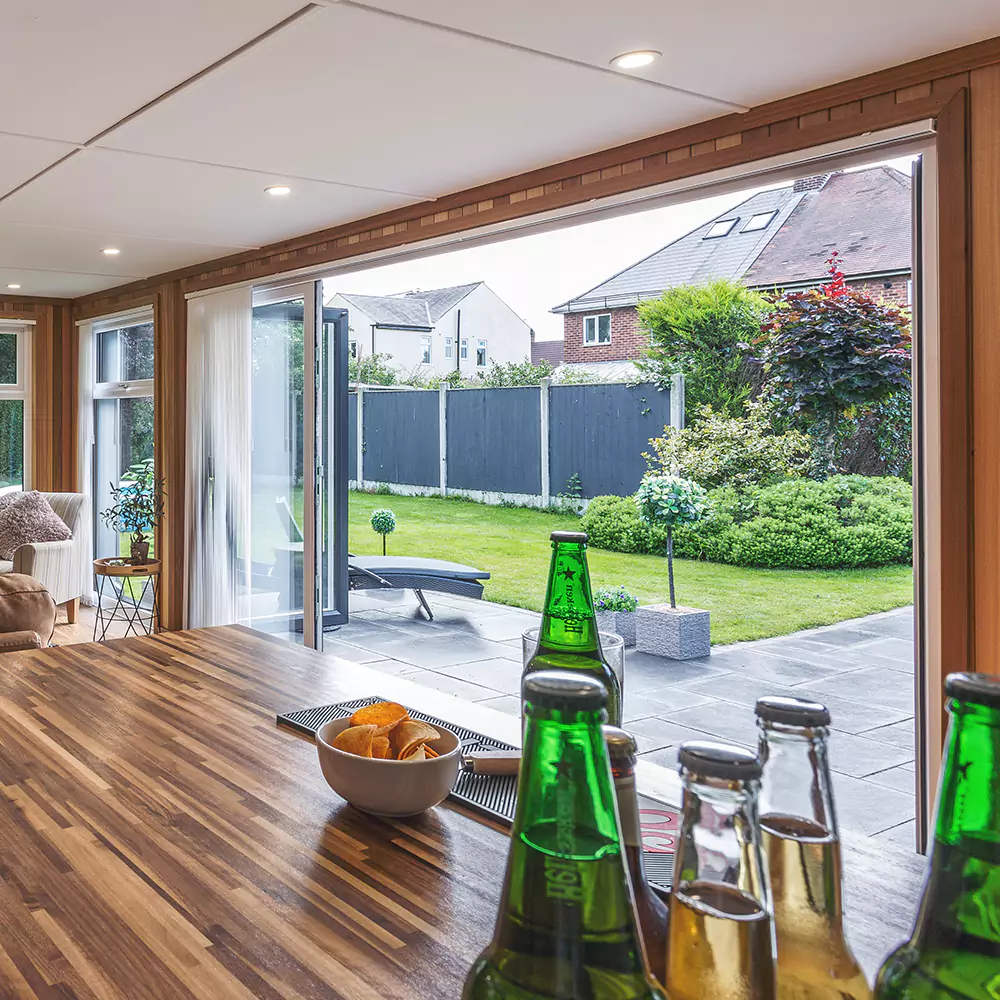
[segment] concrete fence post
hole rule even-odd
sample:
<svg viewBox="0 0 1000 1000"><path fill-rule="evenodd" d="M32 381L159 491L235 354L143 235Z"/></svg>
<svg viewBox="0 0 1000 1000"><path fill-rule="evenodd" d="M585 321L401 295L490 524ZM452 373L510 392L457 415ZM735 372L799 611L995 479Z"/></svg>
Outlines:
<svg viewBox="0 0 1000 1000"><path fill-rule="evenodd" d="M540 445L541 467L541 496L543 506L548 507L551 501L550 470L550 400L551 378L546 377L540 380Z"/></svg>
<svg viewBox="0 0 1000 1000"><path fill-rule="evenodd" d="M448 386L447 382L441 382L439 389L439 479L440 493L442 497L447 496L447 424Z"/></svg>
<svg viewBox="0 0 1000 1000"><path fill-rule="evenodd" d="M685 424L685 377L681 372L671 375L670 396L670 427L680 430L684 428Z"/></svg>
<svg viewBox="0 0 1000 1000"><path fill-rule="evenodd" d="M356 424L356 475L359 490L364 488L364 470L363 466L364 444L364 391L360 383L356 390L357 417Z"/></svg>

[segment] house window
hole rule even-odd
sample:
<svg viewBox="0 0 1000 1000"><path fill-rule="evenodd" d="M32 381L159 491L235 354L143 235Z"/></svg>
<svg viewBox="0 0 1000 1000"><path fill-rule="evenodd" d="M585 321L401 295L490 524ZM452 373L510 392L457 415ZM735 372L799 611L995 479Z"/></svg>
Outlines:
<svg viewBox="0 0 1000 1000"><path fill-rule="evenodd" d="M476 363L477 367L486 367L488 361L487 344L486 340L477 340Z"/></svg>
<svg viewBox="0 0 1000 1000"><path fill-rule="evenodd" d="M462 338L460 344L460 360L468 360L468 341L466 338Z"/></svg>
<svg viewBox="0 0 1000 1000"><path fill-rule="evenodd" d="M720 220L712 224L704 238L709 239L719 238L727 236L733 229L739 220L739 216L728 219Z"/></svg>
<svg viewBox="0 0 1000 1000"><path fill-rule="evenodd" d="M432 356L431 351L431 337L429 336L425 335L421 337L421 347L422 353L421 364L430 364Z"/></svg>
<svg viewBox="0 0 1000 1000"><path fill-rule="evenodd" d="M30 423L27 412L29 405L29 340L31 327L23 324L0 324L0 494L24 489L26 478L25 457L28 453L28 430Z"/></svg>
<svg viewBox="0 0 1000 1000"><path fill-rule="evenodd" d="M358 348L357 341L351 340L349 343L349 355L351 358L356 360L358 356Z"/></svg>
<svg viewBox="0 0 1000 1000"><path fill-rule="evenodd" d="M444 359L453 359L454 343L454 339L451 337L444 337Z"/></svg>
<svg viewBox="0 0 1000 1000"><path fill-rule="evenodd" d="M742 230L743 233L765 230L777 214L776 210L768 212L755 214L747 221Z"/></svg>
<svg viewBox="0 0 1000 1000"><path fill-rule="evenodd" d="M111 506L110 485L121 486L134 481L137 474L154 462L154 327L152 321L135 320L126 325L119 321L113 325L95 326L94 335L95 354L93 487L95 519L95 557L109 557L127 554L129 549L128 534L106 526L96 513Z"/></svg>
<svg viewBox="0 0 1000 1000"><path fill-rule="evenodd" d="M607 344L611 343L611 313L589 316L584 318L584 332L583 341L585 345Z"/></svg>

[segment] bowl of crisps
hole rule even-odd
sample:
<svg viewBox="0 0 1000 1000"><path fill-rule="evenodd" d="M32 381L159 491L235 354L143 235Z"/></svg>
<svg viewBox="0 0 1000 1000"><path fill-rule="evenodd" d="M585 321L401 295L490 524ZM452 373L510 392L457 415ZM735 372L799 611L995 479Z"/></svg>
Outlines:
<svg viewBox="0 0 1000 1000"><path fill-rule="evenodd" d="M459 771L461 745L456 733L411 717L403 706L392 702L380 702L359 709L349 718L332 720L318 729L316 742L322 773L332 789L358 809L378 816L401 817L415 815L440 803L451 791Z"/></svg>

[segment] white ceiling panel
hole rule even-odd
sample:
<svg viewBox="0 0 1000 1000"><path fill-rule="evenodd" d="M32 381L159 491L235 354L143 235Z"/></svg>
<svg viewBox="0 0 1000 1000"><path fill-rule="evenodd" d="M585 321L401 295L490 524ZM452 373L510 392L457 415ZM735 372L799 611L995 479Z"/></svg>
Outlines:
<svg viewBox="0 0 1000 1000"><path fill-rule="evenodd" d="M210 259L214 247L241 247L258 246L400 207L412 200L400 196L313 181L289 180L292 191L288 197L276 198L264 193L267 185L286 182L285 176L92 148L80 152L31 184L0 203L0 221L88 231L97 234L106 232L210 244L200 259Z"/></svg>
<svg viewBox="0 0 1000 1000"><path fill-rule="evenodd" d="M728 110L716 104L623 77L392 18L381 13L338 4L305 18L111 133L101 145L424 195L434 196L710 117Z"/></svg>
<svg viewBox="0 0 1000 1000"><path fill-rule="evenodd" d="M74 146L67 143L56 142L0 133L0 196L10 191L73 150Z"/></svg>
<svg viewBox="0 0 1000 1000"><path fill-rule="evenodd" d="M2 5L3 57L0 61L0 130L77 142L86 141L306 5L304 0L59 0L4 0Z"/></svg>
<svg viewBox="0 0 1000 1000"><path fill-rule="evenodd" d="M118 276L83 274L13 268L0 265L0 299L5 295L16 295L69 298L85 295L118 285L131 279ZM21 285L20 289L12 291L6 288L11 282Z"/></svg>
<svg viewBox="0 0 1000 1000"><path fill-rule="evenodd" d="M22 225L0 222L0 272L7 274L6 269L59 272L109 278L109 284L117 284L237 252L236 247L147 238L107 231L100 234L72 229ZM121 252L117 257L105 257L100 250L107 246L117 246ZM19 294L31 294L25 280Z"/></svg>
<svg viewBox="0 0 1000 1000"><path fill-rule="evenodd" d="M665 3L660 0L551 0L505 0L501 4L484 0L365 0L367 5L604 67L618 54L639 49L657 49L664 57L647 69L629 73L750 106L823 86L1000 34L1000 2L989 0L849 0L813 11L787 0L710 0L700 3Z"/></svg>

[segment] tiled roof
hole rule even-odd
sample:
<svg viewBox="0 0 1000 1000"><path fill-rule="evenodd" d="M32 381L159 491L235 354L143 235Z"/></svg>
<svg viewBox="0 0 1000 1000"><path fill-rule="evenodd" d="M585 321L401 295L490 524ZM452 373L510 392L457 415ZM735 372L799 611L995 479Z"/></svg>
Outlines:
<svg viewBox="0 0 1000 1000"><path fill-rule="evenodd" d="M399 295L382 296L360 295L349 293L341 293L342 297L352 303L378 324L412 327L418 329L430 328L450 309L465 297L482 282L436 289L405 292Z"/></svg>
<svg viewBox="0 0 1000 1000"><path fill-rule="evenodd" d="M759 193L581 295L553 309L555 313L580 312L592 309L631 305L643 299L657 297L667 288L723 277L736 279L742 276L803 195L795 192L789 186ZM743 229L752 217L769 212L777 213L764 229L745 233ZM727 219L738 219L730 234L717 238L705 238L715 223Z"/></svg>
<svg viewBox="0 0 1000 1000"><path fill-rule="evenodd" d="M555 365L562 364L564 357L564 340L560 338L556 340L533 340L531 346L531 362L536 365L542 360L546 360Z"/></svg>
<svg viewBox="0 0 1000 1000"><path fill-rule="evenodd" d="M763 249L742 280L750 287L768 288L820 280L826 275L826 262L833 250L839 250L842 270L848 277L909 270L911 266L912 240L911 180L908 176L890 167L881 166L865 170L833 174L821 190L805 192L784 224Z"/></svg>

